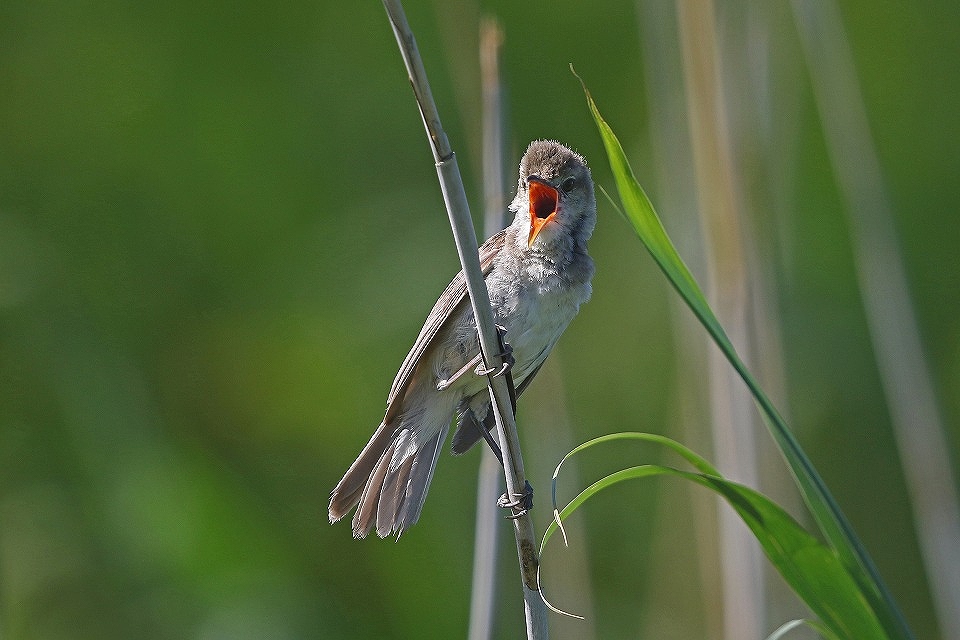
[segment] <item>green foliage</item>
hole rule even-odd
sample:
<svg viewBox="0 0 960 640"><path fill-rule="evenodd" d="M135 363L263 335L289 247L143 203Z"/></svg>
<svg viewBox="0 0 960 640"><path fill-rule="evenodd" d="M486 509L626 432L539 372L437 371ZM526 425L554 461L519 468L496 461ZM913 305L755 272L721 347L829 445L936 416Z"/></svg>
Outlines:
<svg viewBox="0 0 960 640"><path fill-rule="evenodd" d="M438 294L459 269L431 157L392 36L380 2L79 2L11 0L0 7L0 534L0 637L84 640L204 638L448 638L462 636L467 624L476 450L458 459L443 453L421 522L400 541L353 540L348 526L327 523L325 497L378 424L394 374ZM803 443L881 568L919 639L940 638L924 575L854 280L835 188L785 3L716 3L735 46L744 27L767 29L770 140L777 154L752 156L769 171L748 173L743 193L756 204L757 241L771 259L786 352L786 380ZM661 146L646 124L647 96L665 97L645 73L644 62L673 43L638 32L640 7L674 13L667 4L600 0L547 11L534 3L405 3L473 203L480 203L480 125L475 23L478 9L494 12L503 26L508 178L528 141L553 136L579 149L611 190L599 136L565 64L571 59L590 82L649 190ZM956 447L960 440L960 360L957 240L960 175L960 14L950 2L880 3L844 2L844 14L896 212L914 297ZM676 376L665 374L676 347L663 282L625 224L602 216L589 248L597 264L594 292L520 405L525 463L533 487L544 495L557 459L605 425L642 432L675 421ZM683 616L647 616L652 586L653 545L667 557L689 552L690 540L649 519L660 498L648 492L644 512L623 515L641 531L626 540L587 540L596 637L693 638L708 638L698 594L655 588ZM505 546L498 561L502 582L496 637L515 637L523 618L512 551ZM552 619L555 636L586 637L581 622ZM570 441L556 435L564 405L572 418ZM758 71L733 59L725 71ZM639 571L614 575L624 563ZM601 522L606 504L591 509Z"/></svg>
<svg viewBox="0 0 960 640"><path fill-rule="evenodd" d="M554 497L555 520L546 530L541 547L541 554L547 542L563 521L591 497L603 490L624 481L659 476L678 477L711 489L727 501L754 534L767 557L795 592L823 622L821 631L832 639L880 640L888 638L870 605L834 550L808 533L785 511L764 495L746 486L727 480L703 458L677 442L663 436L641 433L619 433L600 437L578 446L561 460L554 475ZM644 465L627 468L608 475L583 490L560 511L556 511L556 482L561 466L573 455L600 444L625 440L637 440L661 444L671 449L696 468L696 473L659 465Z"/></svg>
<svg viewBox="0 0 960 640"><path fill-rule="evenodd" d="M888 637L906 639L912 635L868 555L814 467L778 412L738 355L690 272L675 249L649 199L634 175L619 140L600 114L588 90L581 80L588 104L604 144L626 217L660 268L706 329L753 394L767 425L788 465L804 499L824 535L837 555L849 577L857 584L863 597L875 613Z"/></svg>

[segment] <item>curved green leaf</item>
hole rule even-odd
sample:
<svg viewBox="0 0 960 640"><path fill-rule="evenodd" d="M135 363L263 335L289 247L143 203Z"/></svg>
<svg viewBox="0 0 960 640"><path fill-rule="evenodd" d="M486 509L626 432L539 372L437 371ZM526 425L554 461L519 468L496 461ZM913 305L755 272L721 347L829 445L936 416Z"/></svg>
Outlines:
<svg viewBox="0 0 960 640"><path fill-rule="evenodd" d="M824 633L835 639L866 640L888 638L871 605L836 553L807 532L785 511L764 495L750 488L705 471L713 469L702 458L682 445L665 437L649 434L628 433L602 437L584 444L566 456L564 461L576 452L601 443L625 439L637 439L666 445L701 471L689 472L662 465L643 465L617 471L593 483L578 495L558 513L558 521L566 519L590 498L605 489L628 480L658 476L678 477L711 489L726 500L752 531L768 559L797 594L821 620ZM541 546L541 555L547 542L559 526L555 521L546 530Z"/></svg>

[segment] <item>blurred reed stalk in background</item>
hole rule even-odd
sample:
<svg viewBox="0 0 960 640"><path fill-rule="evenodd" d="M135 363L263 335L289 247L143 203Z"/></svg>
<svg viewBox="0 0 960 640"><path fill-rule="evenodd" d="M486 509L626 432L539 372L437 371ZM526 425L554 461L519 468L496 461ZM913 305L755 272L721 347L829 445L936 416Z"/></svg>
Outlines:
<svg viewBox="0 0 960 640"><path fill-rule="evenodd" d="M510 222L506 207L508 199L505 189L504 131L507 120L504 109L503 90L499 69L499 56L505 34L496 19L488 18L480 21L480 53L484 236L488 238ZM497 542L502 516L495 503L501 489L501 467L490 450L483 446L478 476L473 579L469 639L482 640L494 637L494 621L497 605ZM522 437L529 447L536 443L537 456L528 466L543 469L536 477L545 477L553 462L575 446L573 426L565 403L563 377L556 353L539 373L540 381L524 395L530 399ZM585 619L572 622L565 618L555 618L551 637L587 640L596 637L592 604L591 580L587 554L589 541L581 517L576 517L566 526L571 535L570 545L557 553L556 561L564 567L558 584L550 590L562 601L577 601L577 610ZM579 477L577 461L572 461L568 470L569 476L575 480ZM461 112L462 121L469 121L470 113Z"/></svg>
<svg viewBox="0 0 960 640"><path fill-rule="evenodd" d="M675 4L654 0L637 0L637 10L649 120L650 156L655 159L651 171L656 177L656 200L668 220L680 253L685 256L694 272L702 273L704 269L702 234L695 214L697 207L696 190L687 187L695 182L686 119L678 116L686 111L682 64L678 40L677 12ZM678 557L666 552L675 534L663 534L664 543L656 545L649 591L663 607L671 606L671 600L691 591L697 593L703 621L693 621L690 616L678 617L665 627L661 616L649 616L642 637L655 637L676 629L682 637L721 637L722 631L721 587L717 573L719 560L716 499L712 495L685 487L692 509L692 546L697 552L687 557ZM706 350L709 344L701 326L678 297L670 296L671 322L675 336L675 378L676 426L666 427L676 431L678 439L701 451L712 450L701 384L689 384L695 373L706 370ZM689 576L693 572L698 578L697 588L691 590ZM669 588L670 595L660 595Z"/></svg>
<svg viewBox="0 0 960 640"><path fill-rule="evenodd" d="M688 256L695 271L705 274L710 302L740 353L749 361L752 351L753 275L749 273L746 258L751 240L749 222L743 214L742 181L731 140L723 83L726 68L722 63L713 4L677 1L673 6L657 2L638 2L638 7L644 52L651 136L658 167L659 200L672 224L683 255ZM684 440L705 450L712 449L720 468L746 485L759 486L753 403L746 389L679 300L674 300L679 416ZM762 562L756 541L732 510L720 501L694 493L696 545L706 629L708 637L763 637L767 607ZM708 370L709 418L703 410L704 401L691 379L700 382L699 372ZM717 564L720 570L719 584L716 579Z"/></svg>
<svg viewBox="0 0 960 640"><path fill-rule="evenodd" d="M960 505L946 437L911 300L891 206L870 129L853 59L836 3L827 0L820 2L794 0L791 4L812 83L830 160L845 206L855 264L869 332L909 494L916 532L942 637L960 639Z"/></svg>
<svg viewBox="0 0 960 640"><path fill-rule="evenodd" d="M502 485L500 464L488 446L481 446L481 460L478 472L475 535L469 633L468 640L486 640L492 638L497 589L499 510L496 503ZM480 24L480 46L482 145L484 223L484 236L489 237L505 226L503 159L503 121L499 71L499 54L503 37L499 24L493 19L483 19Z"/></svg>
<svg viewBox="0 0 960 640"><path fill-rule="evenodd" d="M749 234L745 232L738 174L733 157L716 30L716 19L713 2L678 0L676 4L684 83L699 216L704 240L708 299L745 362L752 361L748 322L750 288L746 271L744 243L749 241ZM729 639L764 636L766 602L760 552L752 536L732 511L724 505L718 505L724 636ZM709 365L710 421L714 455L718 467L733 478L750 486L759 487L753 408L750 396L718 349L709 348L707 356Z"/></svg>
<svg viewBox="0 0 960 640"><path fill-rule="evenodd" d="M708 274L712 302L741 352L752 353L767 382L784 391L779 331L768 276L774 270L751 245L757 230L749 228L750 197L763 198L746 189L743 162L746 149L763 158L753 170L768 187L773 210L786 211L793 174L791 155L796 99L771 96L769 65L783 64L784 55L772 62L766 46L778 14L772 10L746 10L747 18L717 19L710 4L677 1L677 30L683 42L683 72L663 49L668 44L671 19L659 3L638 2L643 33L653 139L659 157L662 199L674 223L684 224L683 210L700 209L705 246L683 252L692 257L705 250L707 265L694 265ZM847 200L860 280L874 343L916 515L918 533L945 637L957 637L958 603L948 595L960 591L960 532L957 503L946 442L920 344L893 225L850 54L835 7L794 2L794 9L838 181ZM718 463L756 487L778 482L776 475L761 478L750 466L763 443L751 444L744 413L740 413L728 434L715 430L713 439ZM731 614L738 624L750 625L740 606L745 602L762 602L749 597L749 584L736 595L729 590L731 573L724 569L724 602L740 602L735 610L725 606L726 637L736 637L752 631L730 627ZM685 370L697 370L690 335L678 322L678 342ZM674 116L684 110L678 95L685 95L696 179L684 152L684 127ZM724 377L711 362L711 387L715 429L719 400L728 396L717 385ZM750 90L745 101L725 94L721 79ZM733 447L722 446L733 435L741 439L742 458ZM697 186L697 204L682 188L693 181ZM711 600L709 570L703 570L706 599ZM699 548L704 564L710 563L708 543ZM717 44L715 26L723 23L724 42ZM736 556L725 554L724 566L738 566ZM697 236L700 230L686 219L688 235ZM763 620L764 608L753 611L758 625ZM738 55L733 63L725 56L732 48ZM683 75L685 92L673 80ZM867 221L865 214L885 219ZM724 542L724 551L737 549ZM766 611L779 605L767 602Z"/></svg>

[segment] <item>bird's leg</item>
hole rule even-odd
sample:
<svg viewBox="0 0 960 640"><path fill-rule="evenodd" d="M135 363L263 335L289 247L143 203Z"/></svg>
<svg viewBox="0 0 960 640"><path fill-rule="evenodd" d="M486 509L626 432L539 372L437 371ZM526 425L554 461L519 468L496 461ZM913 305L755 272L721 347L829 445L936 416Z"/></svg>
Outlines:
<svg viewBox="0 0 960 640"><path fill-rule="evenodd" d="M502 366L498 369L486 367L485 363L477 365L475 373L480 376L492 375L495 377L506 374L506 378L511 406L514 417L517 409L515 384L510 370L515 363L510 345L503 340L507 329L501 325L497 325L499 343L501 351L500 356L503 360ZM505 493L498 498L497 504L499 508L510 509L514 512L506 517L510 520L521 517L533 508L533 488L526 480L523 492L518 494L511 494ZM504 466L502 451L484 424L478 424L482 436L502 466ZM463 374L462 370L454 374L454 379ZM472 365L474 361L470 362L465 369Z"/></svg>
<svg viewBox="0 0 960 640"><path fill-rule="evenodd" d="M533 489L529 482L525 480L523 492L519 494L510 494L506 492L498 498L497 505L502 508L511 509L513 514L505 516L509 519L516 519L521 517L533 508ZM515 362L512 353L512 348L503 340L507 329L498 325L498 334L501 350L504 354L504 369L496 375L501 375L505 370L508 390L513 415L516 416L517 406L517 394L513 378L510 369ZM493 452L499 454L498 446ZM503 466L502 455L498 456Z"/></svg>
<svg viewBox="0 0 960 640"><path fill-rule="evenodd" d="M488 429L482 424L478 424L482 436L485 441L501 465L502 467L504 464L502 452L498 444L493 437L489 429Z"/></svg>
<svg viewBox="0 0 960 640"><path fill-rule="evenodd" d="M464 366L448 378L438 381L437 386L437 391L443 391L451 386L455 382L472 369L482 365L482 353L478 353Z"/></svg>
<svg viewBox="0 0 960 640"><path fill-rule="evenodd" d="M510 509L514 512L506 517L509 519L516 519L526 514L529 510L533 508L533 489L529 482L525 480L525 484L523 492L518 494L511 494L505 493L500 496L497 501L497 506L506 509ZM480 424L481 435L502 466L504 462L501 450L488 429Z"/></svg>
<svg viewBox="0 0 960 640"><path fill-rule="evenodd" d="M457 371L447 378L438 381L436 386L438 391L443 391L447 389L463 376L473 369L477 376L486 376L492 374L496 377L508 372L515 362L512 353L512 348L502 340L506 331L504 327L497 325L499 342L501 349L499 356L504 360L500 369L487 368L483 360L482 351L478 352L470 361ZM515 393L511 390L511 397L515 408Z"/></svg>
<svg viewBox="0 0 960 640"><path fill-rule="evenodd" d="M511 509L513 513L505 517L509 519L516 519L526 514L529 510L533 508L533 489L529 482L525 480L525 485L522 493L516 494L503 493L497 501L497 506L506 509Z"/></svg>
<svg viewBox="0 0 960 640"><path fill-rule="evenodd" d="M515 359L512 354L513 350L509 343L505 342L504 337L507 331L502 325L496 325L501 353L499 355L503 360L503 364L499 370L478 366L476 371L477 375L488 375L493 374L493 378L506 373L506 377L513 415L516 416L517 399L517 395L513 379L511 373L511 368L515 363Z"/></svg>

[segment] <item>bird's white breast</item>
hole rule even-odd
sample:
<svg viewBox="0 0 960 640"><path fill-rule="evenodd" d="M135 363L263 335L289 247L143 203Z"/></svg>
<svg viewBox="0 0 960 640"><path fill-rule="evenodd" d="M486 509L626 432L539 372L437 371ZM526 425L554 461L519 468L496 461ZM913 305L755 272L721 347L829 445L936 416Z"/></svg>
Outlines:
<svg viewBox="0 0 960 640"><path fill-rule="evenodd" d="M519 273L513 272L513 282L487 283L493 297L496 321L507 329L506 340L513 349L514 365L514 377L518 380L524 379L529 372L541 364L578 311L581 304L589 299L591 291L589 277L582 281L571 281L550 265L535 259L524 264ZM501 296L497 292L510 291L512 295Z"/></svg>

